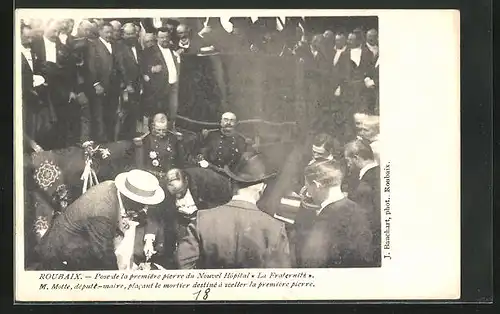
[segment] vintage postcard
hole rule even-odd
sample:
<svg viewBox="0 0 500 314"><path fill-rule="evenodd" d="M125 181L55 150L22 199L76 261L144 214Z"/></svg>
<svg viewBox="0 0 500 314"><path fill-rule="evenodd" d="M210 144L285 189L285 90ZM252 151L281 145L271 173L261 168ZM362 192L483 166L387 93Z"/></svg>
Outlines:
<svg viewBox="0 0 500 314"><path fill-rule="evenodd" d="M17 302L44 301L205 301L376 300L460 299L460 12L451 10L214 10L18 9L15 21L15 298Z"/></svg>

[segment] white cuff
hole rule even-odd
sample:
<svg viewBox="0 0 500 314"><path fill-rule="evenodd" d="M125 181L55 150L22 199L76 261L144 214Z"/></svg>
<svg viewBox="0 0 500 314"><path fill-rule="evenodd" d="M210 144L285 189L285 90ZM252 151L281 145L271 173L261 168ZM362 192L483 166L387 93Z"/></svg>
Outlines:
<svg viewBox="0 0 500 314"><path fill-rule="evenodd" d="M149 240L151 240L151 242L154 242L155 240L155 234L145 234L144 239L145 243L146 242Z"/></svg>

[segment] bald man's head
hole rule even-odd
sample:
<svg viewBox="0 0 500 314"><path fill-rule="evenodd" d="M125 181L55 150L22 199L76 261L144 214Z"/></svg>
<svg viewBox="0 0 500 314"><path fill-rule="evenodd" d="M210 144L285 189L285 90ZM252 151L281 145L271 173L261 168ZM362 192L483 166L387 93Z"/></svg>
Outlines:
<svg viewBox="0 0 500 314"><path fill-rule="evenodd" d="M188 26L184 24L179 24L177 27L176 31L179 38L181 39L185 39L190 37L190 30Z"/></svg>
<svg viewBox="0 0 500 314"><path fill-rule="evenodd" d="M222 132L226 134L231 134L235 131L235 127L237 123L237 118L235 114L231 112L227 112L222 115L221 120L221 124L220 122Z"/></svg>
<svg viewBox="0 0 500 314"><path fill-rule="evenodd" d="M137 44L138 40L138 33L134 24L132 23L127 23L123 26L122 31L123 32L122 36L126 44L130 46L134 46Z"/></svg>
<svg viewBox="0 0 500 314"><path fill-rule="evenodd" d="M60 27L61 23L55 19L51 19L46 22L44 30L44 36L51 41L54 42L56 41L59 35Z"/></svg>
<svg viewBox="0 0 500 314"><path fill-rule="evenodd" d="M166 114L162 113L158 113L153 117L152 122L152 129L151 131L152 135L161 138L165 137L167 133L168 125L168 120Z"/></svg>
<svg viewBox="0 0 500 314"><path fill-rule="evenodd" d="M374 155L372 150L369 144L366 141L356 140L351 142L350 142L345 145L344 154L347 164L347 165L351 171L361 170L364 166L374 161Z"/></svg>
<svg viewBox="0 0 500 314"><path fill-rule="evenodd" d="M378 45L378 34L377 30L373 29L370 29L366 34L366 40L368 44L373 45L373 46Z"/></svg>
<svg viewBox="0 0 500 314"><path fill-rule="evenodd" d="M188 183L185 175L182 170L175 168L170 170L166 173L167 189L171 195L175 195L178 199L183 197L186 192L188 187Z"/></svg>
<svg viewBox="0 0 500 314"><path fill-rule="evenodd" d="M151 33L145 33L143 39L143 43L145 48L149 48L155 45L156 43L156 39L155 34Z"/></svg>
<svg viewBox="0 0 500 314"><path fill-rule="evenodd" d="M341 49L345 47L347 43L347 42L346 38L344 34L337 34L335 37L335 48L337 49Z"/></svg>
<svg viewBox="0 0 500 314"><path fill-rule="evenodd" d="M115 41L119 41L122 37L122 26L120 22L116 20L114 20L108 23L112 26L112 39Z"/></svg>

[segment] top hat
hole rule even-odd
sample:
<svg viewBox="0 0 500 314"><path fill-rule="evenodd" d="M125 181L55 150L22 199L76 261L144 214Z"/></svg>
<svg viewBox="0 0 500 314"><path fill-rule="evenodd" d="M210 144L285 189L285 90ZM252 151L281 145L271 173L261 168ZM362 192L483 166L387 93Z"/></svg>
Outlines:
<svg viewBox="0 0 500 314"><path fill-rule="evenodd" d="M240 183L256 184L267 180L277 175L277 172L271 172L267 171L264 161L263 156L257 153L249 152L245 152L241 157L240 161L236 166L234 170L230 170L227 164L224 168L224 172L232 179Z"/></svg>
<svg viewBox="0 0 500 314"><path fill-rule="evenodd" d="M119 192L128 198L138 203L146 205L155 205L160 203L164 200L165 194L162 188L160 187L158 179L152 174L142 170L136 169L117 175L114 181Z"/></svg>

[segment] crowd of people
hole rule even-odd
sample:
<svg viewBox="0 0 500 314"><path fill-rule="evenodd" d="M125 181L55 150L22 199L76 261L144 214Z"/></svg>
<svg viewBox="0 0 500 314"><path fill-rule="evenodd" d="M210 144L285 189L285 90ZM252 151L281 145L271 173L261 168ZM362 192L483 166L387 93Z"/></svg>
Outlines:
<svg viewBox="0 0 500 314"><path fill-rule="evenodd" d="M148 27L143 19L118 20L84 19L76 25L72 19L51 19L40 25L36 20L23 21L21 28L23 112L24 135L27 148L36 151L133 139L135 150L135 167L91 188L63 211L57 213L35 249L36 255L30 268L49 270L93 270L217 268L342 267L380 267L380 189L378 95L378 53L377 31L356 29L347 34L330 30L313 36L291 21L281 32L261 26L250 27L247 18L232 19L233 29L230 34L217 24L207 23L199 29L175 19L165 19L160 27ZM183 132L175 126L178 109L179 74L182 70L183 54L194 54L200 57L242 53L271 55L290 58L307 65L313 74L320 106L334 111L331 115L318 114L321 126L309 139L307 152L290 153L290 159L302 160L294 164L301 174L287 181L293 182L279 196L279 203L265 203L266 191L289 174L288 169L270 169L252 141L237 132L238 120L233 112L221 115L220 128L199 133L199 145L187 148L182 142ZM286 198L299 198L300 204L293 218L284 220L280 208ZM351 124L353 133L343 134L341 143L330 125Z"/></svg>

